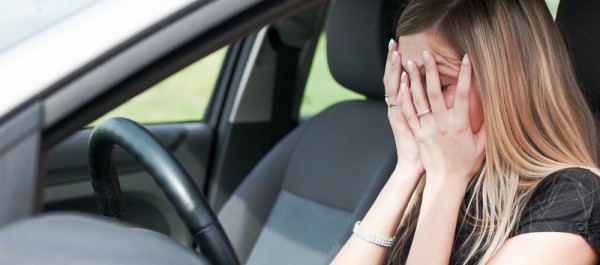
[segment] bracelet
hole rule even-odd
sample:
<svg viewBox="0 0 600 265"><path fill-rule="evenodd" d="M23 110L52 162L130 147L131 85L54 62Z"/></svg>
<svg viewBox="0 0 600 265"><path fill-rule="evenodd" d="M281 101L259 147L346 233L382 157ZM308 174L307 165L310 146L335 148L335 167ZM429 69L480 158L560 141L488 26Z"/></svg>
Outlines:
<svg viewBox="0 0 600 265"><path fill-rule="evenodd" d="M371 234L371 233L360 226L361 221L357 221L354 226L353 231L354 234L356 235L360 238L370 243L389 248L392 247L396 239L396 237L387 237L375 234Z"/></svg>

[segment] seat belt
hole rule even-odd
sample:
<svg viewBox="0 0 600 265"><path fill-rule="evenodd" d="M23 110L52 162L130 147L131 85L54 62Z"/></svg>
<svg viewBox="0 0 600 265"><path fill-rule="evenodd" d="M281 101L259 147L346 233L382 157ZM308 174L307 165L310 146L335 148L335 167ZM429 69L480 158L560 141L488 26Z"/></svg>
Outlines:
<svg viewBox="0 0 600 265"><path fill-rule="evenodd" d="M294 107L294 97L296 90L296 79L298 66L299 56L301 49L284 43L276 30L271 28L268 33L269 39L272 46L277 51L277 55L273 96L274 102L272 102L270 139L272 144L276 143L288 133L291 129L295 127L297 122L295 118L291 118Z"/></svg>

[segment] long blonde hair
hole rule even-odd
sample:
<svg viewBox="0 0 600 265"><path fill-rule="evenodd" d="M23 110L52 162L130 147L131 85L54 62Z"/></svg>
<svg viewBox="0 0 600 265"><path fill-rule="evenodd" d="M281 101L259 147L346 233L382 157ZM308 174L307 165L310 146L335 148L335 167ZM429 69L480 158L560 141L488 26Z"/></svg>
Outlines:
<svg viewBox="0 0 600 265"><path fill-rule="evenodd" d="M577 83L563 39L544 1L537 0L413 0L406 7L397 24L396 36L408 35L434 28L459 55L469 54L473 67L473 79L483 107L484 125L487 133L486 158L481 170L473 179L458 221L458 230L467 229L472 248L467 250L468 256L464 263L471 263L477 259L479 264L486 264L498 250L502 243L510 237L535 186L541 179L555 171L570 167L580 167L587 168L598 174L596 166L596 130L592 114ZM406 259L416 227L424 183L420 183L398 228L398 241L388 256L388 264L400 264Z"/></svg>

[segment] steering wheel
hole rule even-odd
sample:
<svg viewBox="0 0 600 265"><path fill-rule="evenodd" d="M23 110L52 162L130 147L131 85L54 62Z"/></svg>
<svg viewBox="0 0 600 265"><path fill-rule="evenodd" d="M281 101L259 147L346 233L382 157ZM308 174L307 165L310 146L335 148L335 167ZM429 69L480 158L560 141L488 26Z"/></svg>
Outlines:
<svg viewBox="0 0 600 265"><path fill-rule="evenodd" d="M118 222L123 221L127 223L128 219L118 178L112 156L113 145L118 145L124 149L143 165L174 206L178 214L185 224L197 243L202 253L212 264L240 265L232 246L218 220L203 195L197 188L190 177L177 161L146 128L126 118L111 118L99 123L92 132L89 142L89 168L96 200L100 213L104 216Z"/></svg>

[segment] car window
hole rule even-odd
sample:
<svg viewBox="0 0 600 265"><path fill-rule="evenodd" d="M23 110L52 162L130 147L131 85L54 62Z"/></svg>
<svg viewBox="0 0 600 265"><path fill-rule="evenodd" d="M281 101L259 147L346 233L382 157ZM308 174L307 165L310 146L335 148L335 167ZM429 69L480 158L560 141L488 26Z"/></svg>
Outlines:
<svg viewBox="0 0 600 265"><path fill-rule="evenodd" d="M342 101L351 100L357 100L365 99L365 96L359 94L345 88L335 81L329 70L326 53L326 34L322 33L318 42L311 68L305 89L300 109L300 117L309 117L317 114L329 106ZM554 18L555 17L558 6L560 0L545 0Z"/></svg>
<svg viewBox="0 0 600 265"><path fill-rule="evenodd" d="M326 108L338 102L349 100L357 100L365 99L365 96L361 95L350 90L337 83L331 74L328 65L326 53L326 41L327 41L325 33L322 33L319 39L316 49L311 68L305 89L300 109L300 117L308 117L317 114Z"/></svg>
<svg viewBox="0 0 600 265"><path fill-rule="evenodd" d="M546 4L547 3L550 10L554 18L556 17L556 14L558 6L560 0L546 0Z"/></svg>
<svg viewBox="0 0 600 265"><path fill-rule="evenodd" d="M141 123L148 124L181 122L198 121L202 120L218 77L219 72L227 49L223 48L190 65L160 82L139 95L131 99L91 124L94 125L99 121L107 118L117 116L126 117Z"/></svg>
<svg viewBox="0 0 600 265"><path fill-rule="evenodd" d="M15 43L44 29L45 28L57 22L61 19L83 8L97 0L34 0L30 1L16 0L2 0L0 3L0 25L5 25L0 28L0 51Z"/></svg>

